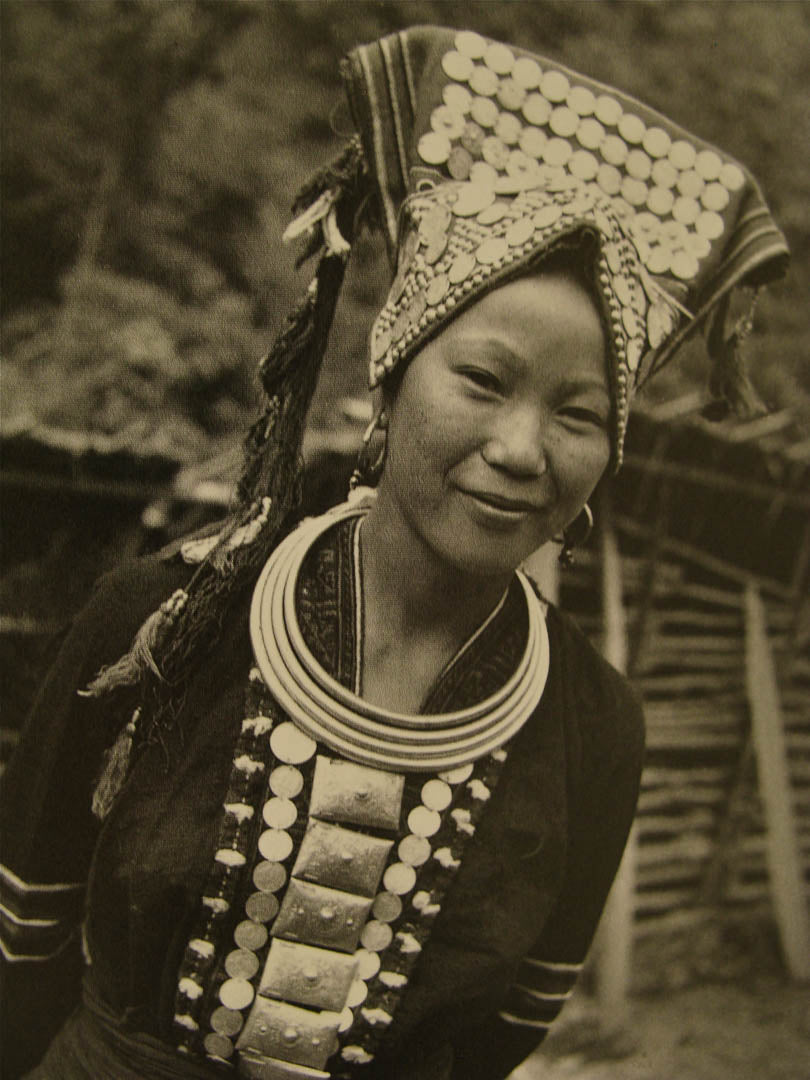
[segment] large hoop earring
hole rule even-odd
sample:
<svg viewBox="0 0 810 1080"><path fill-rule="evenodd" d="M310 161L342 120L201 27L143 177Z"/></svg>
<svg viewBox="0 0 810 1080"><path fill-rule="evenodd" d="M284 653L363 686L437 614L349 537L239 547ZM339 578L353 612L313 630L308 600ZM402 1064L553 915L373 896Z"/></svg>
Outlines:
<svg viewBox="0 0 810 1080"><path fill-rule="evenodd" d="M378 481L385 459L387 448L387 434L388 420L387 415L383 406L375 415L364 433L355 468L351 476L348 490L353 491L360 486L374 486ZM374 435L378 432L382 435L381 444L375 453L371 446Z"/></svg>
<svg viewBox="0 0 810 1080"><path fill-rule="evenodd" d="M571 566L574 560L574 551L576 547L584 545L587 541L593 528L594 522L593 514L587 501L580 512L571 524L563 531L562 546L558 558L559 563L563 568Z"/></svg>

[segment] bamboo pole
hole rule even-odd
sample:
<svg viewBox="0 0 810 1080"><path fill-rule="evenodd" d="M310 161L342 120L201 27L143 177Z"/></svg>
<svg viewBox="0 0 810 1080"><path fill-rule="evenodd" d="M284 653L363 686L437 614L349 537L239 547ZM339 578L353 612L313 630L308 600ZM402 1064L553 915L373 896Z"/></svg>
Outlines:
<svg viewBox="0 0 810 1080"><path fill-rule="evenodd" d="M760 592L752 580L747 586L745 597L746 621L746 684L750 707L753 740L767 834L766 858L774 908L787 968L793 979L810 980L810 922L799 851L778 686L772 652L768 638L765 611Z"/></svg>
<svg viewBox="0 0 810 1080"><path fill-rule="evenodd" d="M684 581L667 590L663 595L668 599L673 598L680 602L687 601L693 601L704 604L740 610L742 606L739 591L724 590L713 586L704 585L693 582Z"/></svg>
<svg viewBox="0 0 810 1080"><path fill-rule="evenodd" d="M692 808L688 810L683 810L676 814L660 814L646 813L638 816L635 826L637 835L644 836L651 834L660 836L668 833L682 837L689 832L711 831L714 826L714 813L709 809Z"/></svg>
<svg viewBox="0 0 810 1080"><path fill-rule="evenodd" d="M673 696L690 692L712 693L733 687L737 683L733 673L716 673L701 671L685 671L675 674L661 674L651 673L637 676L635 683L643 691L644 695L657 693Z"/></svg>
<svg viewBox="0 0 810 1080"><path fill-rule="evenodd" d="M683 750L686 745L691 753L698 750L715 751L734 751L739 745L738 735L730 734L709 735L703 736L695 729L686 733L673 728L668 730L651 729L648 731L647 744L648 751L671 751L675 752Z"/></svg>
<svg viewBox="0 0 810 1080"><path fill-rule="evenodd" d="M662 571L665 565L661 544L666 535L669 516L670 488L666 482L655 483L651 474L643 474L632 518L642 520L644 503L651 484L655 491L655 508L653 534L647 553L641 564L639 595L635 598L628 641L627 674L633 676L644 664L650 642L657 639L655 628L656 623L655 598L657 584L662 577ZM651 456L656 461L664 458L671 434L668 428L657 434ZM676 577L682 576L676 571Z"/></svg>
<svg viewBox="0 0 810 1080"><path fill-rule="evenodd" d="M801 544L794 565L793 577L791 587L796 597L807 595L806 583L810 575L810 521L805 527Z"/></svg>
<svg viewBox="0 0 810 1080"><path fill-rule="evenodd" d="M712 787L704 785L694 790L685 787L677 789L669 788L642 791L639 801L638 810L639 814L663 812L670 812L676 816L687 807L716 807L723 802L726 794L721 786Z"/></svg>
<svg viewBox="0 0 810 1080"><path fill-rule="evenodd" d="M716 918L716 913L713 909L683 908L665 913L651 913L637 920L636 927L636 936L638 940L649 940L659 935L663 936L697 927ZM766 918L769 913L767 903L753 902L742 908L728 907L724 912L724 921L730 924L741 923L750 923L753 919Z"/></svg>
<svg viewBox="0 0 810 1080"><path fill-rule="evenodd" d="M722 766L697 766L689 769L665 765L653 765L645 767L642 786L652 788L657 786L672 787L678 790L689 784L706 784L711 785L724 783L727 775L727 768Z"/></svg>
<svg viewBox="0 0 810 1080"><path fill-rule="evenodd" d="M632 951L634 904L636 829L634 825L631 829L622 859L600 922L597 943L596 987L601 1022L608 1031L620 1028L625 1023ZM616 535L611 520L609 495L605 492L600 503L600 531L602 580L601 585L604 623L603 652L607 660L620 671L626 671L628 656L628 641L622 590L622 564Z"/></svg>
<svg viewBox="0 0 810 1080"><path fill-rule="evenodd" d="M721 901L727 884L733 872L736 852L742 833L744 818L742 812L749 790L751 769L753 762L753 746L749 736L745 742L736 765L734 775L716 831L715 842L700 883L697 902L699 906L717 905Z"/></svg>

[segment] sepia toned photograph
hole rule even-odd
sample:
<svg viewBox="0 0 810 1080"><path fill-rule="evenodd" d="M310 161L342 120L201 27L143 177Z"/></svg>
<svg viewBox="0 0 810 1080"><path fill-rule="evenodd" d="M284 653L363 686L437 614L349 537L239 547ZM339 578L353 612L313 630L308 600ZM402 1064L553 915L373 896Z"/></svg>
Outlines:
<svg viewBox="0 0 810 1080"><path fill-rule="evenodd" d="M0 331L2 335L0 639L0 1077L11 1080L802 1080L810 1076L810 398L810 2L797 0L7 0L0 5Z"/></svg>

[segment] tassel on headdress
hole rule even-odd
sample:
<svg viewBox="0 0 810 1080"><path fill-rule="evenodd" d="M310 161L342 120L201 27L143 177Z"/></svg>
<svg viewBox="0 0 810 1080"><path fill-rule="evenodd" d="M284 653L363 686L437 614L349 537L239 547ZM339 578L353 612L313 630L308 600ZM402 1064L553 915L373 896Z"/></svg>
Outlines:
<svg viewBox="0 0 810 1080"><path fill-rule="evenodd" d="M318 251L322 254L315 275L296 309L291 313L274 344L260 364L260 378L269 403L265 416L254 426L247 440L247 462L240 482L240 498L245 499L269 493L274 502L273 533L298 502L296 478L306 416L316 384L355 232L370 209L370 180L359 138L354 136L334 162L319 173L301 190L292 207L295 218L284 234L285 242L308 239L298 264Z"/></svg>
<svg viewBox="0 0 810 1080"><path fill-rule="evenodd" d="M138 707L133 713L125 728L118 735L112 746L105 754L103 768L92 797L91 807L93 814L102 821L108 814L117 795L123 786L128 773L134 739L141 711Z"/></svg>
<svg viewBox="0 0 810 1080"><path fill-rule="evenodd" d="M209 536L192 539L182 543L179 550L184 562L191 564L200 564L213 554L215 564L219 570L224 570L231 552L254 542L267 523L272 500L268 497L264 497L258 506L251 509L259 513L252 514L249 520L231 531L226 527Z"/></svg>
<svg viewBox="0 0 810 1080"><path fill-rule="evenodd" d="M269 496L265 496L251 508L251 513L247 521L236 528L226 536L224 543L218 545L212 554L212 564L219 573L227 572L231 567L237 551L254 543L260 535L268 522L272 505L272 500Z"/></svg>
<svg viewBox="0 0 810 1080"><path fill-rule="evenodd" d="M114 689L133 686L138 683L146 670L151 670L159 679L163 677L154 655L166 639L167 635L187 603L188 595L185 590L179 589L143 622L128 652L112 665L103 667L85 689L77 692L84 697L98 697Z"/></svg>
<svg viewBox="0 0 810 1080"><path fill-rule="evenodd" d="M749 379L741 346L752 331L754 309L759 294L755 291L748 309L737 320L730 333L726 334L726 325L731 298L727 295L719 305L707 336L707 346L712 362L709 378L709 389L713 399L703 408L703 415L706 419L719 421L733 415L740 419L749 420L765 414L768 410Z"/></svg>

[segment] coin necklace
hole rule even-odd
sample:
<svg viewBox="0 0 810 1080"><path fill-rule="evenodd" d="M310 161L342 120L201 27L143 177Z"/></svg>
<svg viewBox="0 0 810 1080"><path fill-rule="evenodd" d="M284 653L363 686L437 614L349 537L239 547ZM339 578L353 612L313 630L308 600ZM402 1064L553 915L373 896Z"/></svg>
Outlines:
<svg viewBox="0 0 810 1080"><path fill-rule="evenodd" d="M499 748L521 729L540 701L548 674L549 646L543 607L526 575L516 572L525 595L528 614L528 632L525 650L512 676L497 692L470 708L438 714L401 714L373 706L342 686L320 666L303 639L295 608L296 583L305 556L320 535L343 519L366 514L369 507L346 503L319 517L306 520L281 543L270 556L256 584L251 607L250 632L256 663L265 683L278 702L302 731L356 762L390 770L434 771L472 762Z"/></svg>

